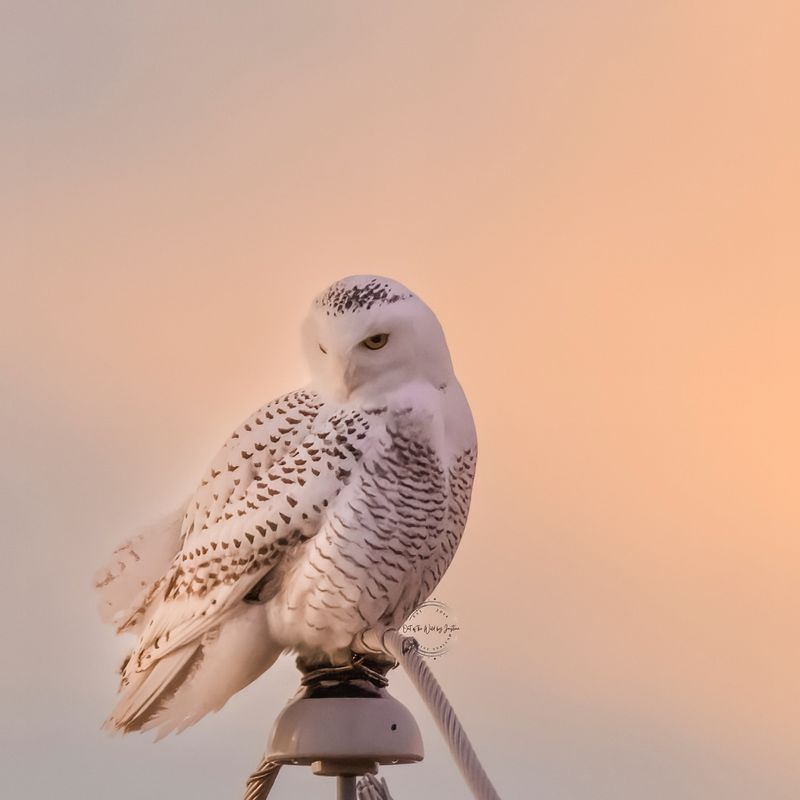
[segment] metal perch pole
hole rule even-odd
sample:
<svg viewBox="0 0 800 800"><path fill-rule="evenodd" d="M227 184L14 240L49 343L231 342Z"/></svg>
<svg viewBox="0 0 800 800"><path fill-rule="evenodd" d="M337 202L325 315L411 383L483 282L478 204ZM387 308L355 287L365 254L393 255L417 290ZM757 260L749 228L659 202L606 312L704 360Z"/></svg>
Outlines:
<svg viewBox="0 0 800 800"><path fill-rule="evenodd" d="M357 800L356 776L339 776L337 779L337 800Z"/></svg>

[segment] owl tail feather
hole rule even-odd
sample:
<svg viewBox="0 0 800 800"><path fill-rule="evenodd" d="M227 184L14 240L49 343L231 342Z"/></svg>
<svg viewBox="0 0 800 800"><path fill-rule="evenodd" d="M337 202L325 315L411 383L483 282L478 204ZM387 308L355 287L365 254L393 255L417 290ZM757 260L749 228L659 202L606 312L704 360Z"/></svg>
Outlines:
<svg viewBox="0 0 800 800"><path fill-rule="evenodd" d="M197 667L202 657L202 651L199 645L193 643L169 654L158 661L149 669L131 674L121 690L125 692L102 727L112 732L121 732L126 733L147 729L164 709Z"/></svg>
<svg viewBox="0 0 800 800"><path fill-rule="evenodd" d="M157 740L171 732L177 733L194 724L207 714L221 709L231 696L245 687L272 665L284 649L270 637L264 606L260 604L244 604L238 612L198 640L168 654L157 661L147 670L131 674L127 685L123 686L124 694L104 725L108 730L126 733L157 728Z"/></svg>

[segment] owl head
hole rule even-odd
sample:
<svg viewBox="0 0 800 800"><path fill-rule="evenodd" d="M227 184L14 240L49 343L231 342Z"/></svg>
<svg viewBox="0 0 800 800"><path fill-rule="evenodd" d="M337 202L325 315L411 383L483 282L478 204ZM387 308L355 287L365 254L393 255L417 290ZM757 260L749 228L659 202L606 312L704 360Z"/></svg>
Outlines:
<svg viewBox="0 0 800 800"><path fill-rule="evenodd" d="M442 328L436 316L424 302L403 285L389 278L371 275L356 275L344 278L331 285L314 299L303 327L303 346L311 370L313 387L340 400L376 398L412 383L425 383L441 389L454 377L452 363Z"/></svg>

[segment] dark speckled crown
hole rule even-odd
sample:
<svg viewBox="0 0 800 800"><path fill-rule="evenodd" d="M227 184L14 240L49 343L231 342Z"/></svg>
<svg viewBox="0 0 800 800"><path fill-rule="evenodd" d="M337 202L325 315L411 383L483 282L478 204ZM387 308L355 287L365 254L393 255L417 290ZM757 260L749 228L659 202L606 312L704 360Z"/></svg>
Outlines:
<svg viewBox="0 0 800 800"><path fill-rule="evenodd" d="M368 310L377 305L390 304L413 297L411 293L403 287L380 277L373 277L365 276L361 278L347 278L336 282L318 296L315 302L316 306L325 310L326 314L334 316L361 311Z"/></svg>

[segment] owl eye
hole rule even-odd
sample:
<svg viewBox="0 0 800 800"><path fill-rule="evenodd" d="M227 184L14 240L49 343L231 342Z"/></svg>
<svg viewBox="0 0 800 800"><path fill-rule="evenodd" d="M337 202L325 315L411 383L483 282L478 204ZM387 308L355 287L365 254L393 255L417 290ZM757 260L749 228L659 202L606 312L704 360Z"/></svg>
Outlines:
<svg viewBox="0 0 800 800"><path fill-rule="evenodd" d="M376 350L383 348L387 343L390 335L386 333L381 333L369 337L363 340L362 344L369 349Z"/></svg>

